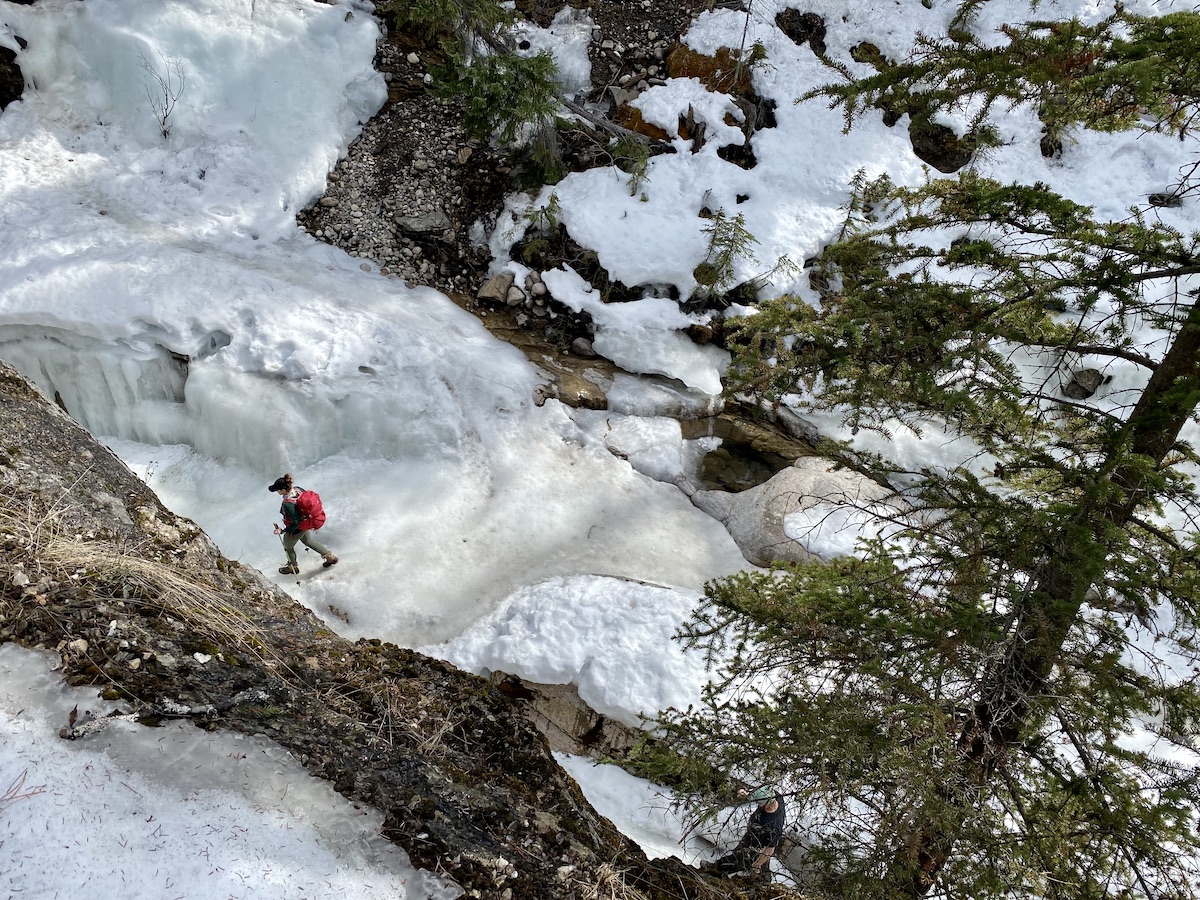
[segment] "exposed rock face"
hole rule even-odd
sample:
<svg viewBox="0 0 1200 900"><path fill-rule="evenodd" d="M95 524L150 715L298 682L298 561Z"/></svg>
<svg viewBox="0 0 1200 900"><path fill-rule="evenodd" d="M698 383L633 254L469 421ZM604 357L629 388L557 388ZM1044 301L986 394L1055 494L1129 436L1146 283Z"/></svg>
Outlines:
<svg viewBox="0 0 1200 900"><path fill-rule="evenodd" d="M298 223L319 239L378 265L382 274L449 292L470 292L490 261L486 249L471 241L470 230L477 222L492 224L510 185L502 155L469 139L462 125L461 104L436 97L427 90L424 79L434 61L424 57L426 50L400 34L379 42L375 64L388 83L389 99L330 174L325 195L316 205L298 214Z"/></svg>
<svg viewBox="0 0 1200 900"><path fill-rule="evenodd" d="M524 702L532 719L546 736L552 751L612 760L625 760L643 734L639 731L593 710L581 699L574 684L556 685L534 683L506 673L495 672L491 678L502 693Z"/></svg>
<svg viewBox="0 0 1200 900"><path fill-rule="evenodd" d="M826 27L824 19L816 13L808 12L803 13L793 8L785 8L776 14L775 21L784 34L801 47L807 42L816 55L823 56L826 51Z"/></svg>
<svg viewBox="0 0 1200 900"><path fill-rule="evenodd" d="M1069 380L1062 385L1062 392L1066 397L1078 400L1085 400L1093 396L1105 380L1103 375L1099 370L1084 367L1074 371Z"/></svg>
<svg viewBox="0 0 1200 900"><path fill-rule="evenodd" d="M784 523L786 515L825 501L865 504L883 499L888 493L883 487L860 474L848 469L836 470L830 460L814 457L798 459L793 466L781 471L765 483L738 493L719 491L698 491L690 498L696 506L724 523L748 561L765 567L775 561L802 562L816 557L785 533Z"/></svg>
<svg viewBox="0 0 1200 900"><path fill-rule="evenodd" d="M24 88L23 76L16 62L16 54L7 48L0 47L0 109L2 109L22 95Z"/></svg>
<svg viewBox="0 0 1200 900"><path fill-rule="evenodd" d="M973 157L976 149L976 139L973 133L960 138L947 126L933 122L923 110L912 110L909 132L914 153L918 158L944 173L953 173L967 165Z"/></svg>
<svg viewBox="0 0 1200 900"><path fill-rule="evenodd" d="M23 75L17 62L17 53L7 47L0 47L0 110L4 109L8 104L20 98L24 91L25 85ZM27 41L19 35L12 36L20 50L26 49L28 45ZM15 0L15 2L30 5L34 0Z"/></svg>
<svg viewBox="0 0 1200 900"><path fill-rule="evenodd" d="M375 65L388 82L388 102L368 124L330 175L324 198L298 214L298 223L316 237L372 264L384 275L470 297L487 278L492 260L481 240L494 227L507 194L518 187L528 155L512 158L486 143L474 140L463 127L463 101L442 96L431 73L447 63L443 49L425 35L393 30L378 43ZM585 9L595 26L589 49L593 85L586 98L590 102L613 101L610 123L632 127L630 102L651 86L666 84L671 56L696 15L712 6L710 0L647 0L634 4L617 0L590 0ZM746 115L746 143L722 149L726 157L740 165L754 165L749 139L754 130L774 125L773 112L751 93L749 74L725 48L712 58L690 53L695 65L712 80L738 68L738 101ZM625 285L610 278L594 252L567 240L551 242L544 259L521 259L533 267L554 268L566 260L610 302L641 298L649 286ZM549 299L532 299L520 324L565 350L578 337L591 338L590 322ZM571 171L612 163L604 129L596 137L576 142L569 133L560 135L565 163ZM539 25L548 26L563 6L538 0L519 0L517 11ZM532 253L529 240L514 246L514 259ZM486 303L463 305L476 314L486 310ZM652 152L668 152L664 144L650 147ZM656 141L670 137L659 128ZM507 296L486 302L505 304Z"/></svg>
<svg viewBox="0 0 1200 900"><path fill-rule="evenodd" d="M271 737L347 797L373 805L385 813L384 835L405 849L415 865L446 873L472 897L536 900L595 897L598 884L618 886L600 896L629 897L625 884L647 898L784 896L783 891L708 880L674 860L647 862L641 852L595 812L550 755L546 742L515 702L487 682L435 660L377 641L346 642L256 572L224 558L199 528L165 509L148 487L9 366L0 364L0 640L61 653L63 675L72 685L96 684L150 727L168 715L188 715L207 728L230 728Z"/></svg>

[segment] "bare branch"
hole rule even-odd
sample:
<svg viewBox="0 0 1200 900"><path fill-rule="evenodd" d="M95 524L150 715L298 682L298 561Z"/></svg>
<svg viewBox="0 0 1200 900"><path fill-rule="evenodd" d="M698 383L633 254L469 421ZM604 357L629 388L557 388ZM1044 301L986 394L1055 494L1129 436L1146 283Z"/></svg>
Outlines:
<svg viewBox="0 0 1200 900"><path fill-rule="evenodd" d="M144 82L144 91L163 138L169 138L173 125L171 117L175 107L185 88L185 79L181 61L176 58L167 58L163 54L159 54L163 64L162 72L144 53L140 53L140 67L146 74Z"/></svg>

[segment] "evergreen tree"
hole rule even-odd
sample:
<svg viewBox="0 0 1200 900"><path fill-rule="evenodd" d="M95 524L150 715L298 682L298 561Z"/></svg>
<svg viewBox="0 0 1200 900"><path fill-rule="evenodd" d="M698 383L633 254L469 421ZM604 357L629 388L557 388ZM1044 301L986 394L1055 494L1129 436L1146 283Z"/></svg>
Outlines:
<svg viewBox="0 0 1200 900"><path fill-rule="evenodd" d="M1200 782L1200 544L1195 533L1197 455L1185 432L1200 403L1200 298L1189 277L1200 273L1200 236L1185 234L1133 210L1125 221L1106 222L1042 185L1007 185L970 174L911 188L857 178L843 231L809 271L823 299L819 310L791 297L767 303L733 335L732 389L842 412L852 429L940 431L962 451L956 464L909 473L885 458L853 454L854 464L897 489L893 502L877 509L881 536L863 543L857 556L738 575L709 585L707 601L683 635L689 646L707 653L717 676L699 707L665 714L661 730L671 751L755 783L787 783L799 793L812 871L842 897L1185 898L1196 897ZM1182 134L1195 116L1195 97L1159 86L1132 105ZM1080 360L1119 370L1124 388L1081 401L1058 390ZM1080 94L1066 119L1118 126L1113 102ZM1127 30L1187 42L1200 31L1194 18ZM691 763L680 776L698 791L711 773ZM1047 24L1029 28L1046 36L1074 32L1078 23ZM1073 97L1074 86L1048 78L1047 96ZM1162 49L1130 40L1120 58ZM928 68L894 81L909 91ZM1100 73L1116 51L1092 59ZM1167 62L1194 67L1196 55Z"/></svg>

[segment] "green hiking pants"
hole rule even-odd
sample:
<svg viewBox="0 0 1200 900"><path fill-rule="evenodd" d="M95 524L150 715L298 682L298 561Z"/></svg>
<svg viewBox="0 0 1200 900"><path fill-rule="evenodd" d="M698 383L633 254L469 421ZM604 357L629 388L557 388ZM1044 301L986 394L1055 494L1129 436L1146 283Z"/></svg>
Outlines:
<svg viewBox="0 0 1200 900"><path fill-rule="evenodd" d="M293 566L297 565L297 556L295 548L297 542L302 542L308 547L320 554L323 558L330 555L330 550L316 539L316 530L310 529L300 531L296 533L284 533L282 537L283 546L289 563Z"/></svg>

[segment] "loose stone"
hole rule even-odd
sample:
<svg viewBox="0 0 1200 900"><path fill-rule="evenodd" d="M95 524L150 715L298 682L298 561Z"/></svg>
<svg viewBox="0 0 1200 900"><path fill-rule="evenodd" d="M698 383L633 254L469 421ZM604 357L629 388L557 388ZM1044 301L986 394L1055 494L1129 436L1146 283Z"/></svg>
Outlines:
<svg viewBox="0 0 1200 900"><path fill-rule="evenodd" d="M582 358L597 358L598 356L594 349L591 341L583 337L578 337L572 341L571 348L571 352Z"/></svg>
<svg viewBox="0 0 1200 900"><path fill-rule="evenodd" d="M501 273L490 278L480 287L476 295L477 299L490 301L498 303L505 301L509 290L513 285L514 277L512 273Z"/></svg>

